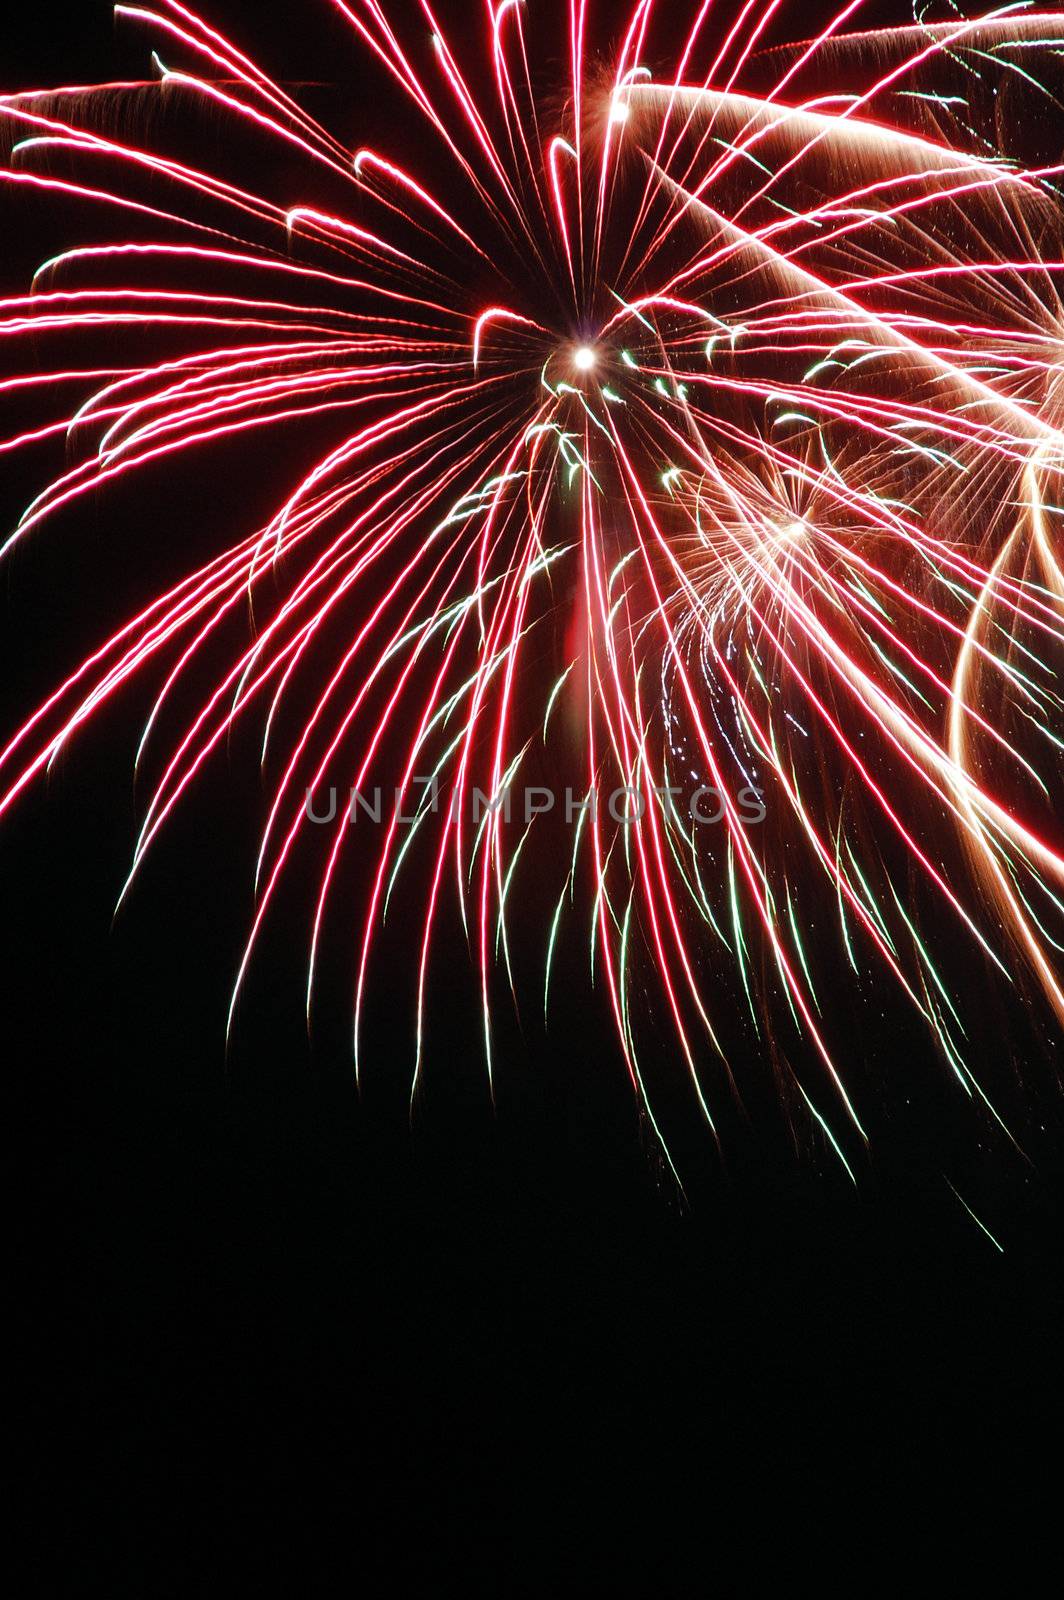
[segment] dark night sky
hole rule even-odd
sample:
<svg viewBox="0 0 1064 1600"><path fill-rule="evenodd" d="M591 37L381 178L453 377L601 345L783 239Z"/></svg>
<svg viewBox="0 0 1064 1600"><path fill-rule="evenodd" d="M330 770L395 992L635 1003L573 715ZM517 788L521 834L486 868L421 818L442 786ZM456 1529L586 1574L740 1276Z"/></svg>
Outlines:
<svg viewBox="0 0 1064 1600"><path fill-rule="evenodd" d="M134 696L0 832L0 872L8 945L0 986L14 1142L28 1157L18 1205L16 1321L29 1346L23 1373L34 1416L19 1475L47 1510L36 1553L41 1592L210 1593L214 1576L231 1569L248 1593L282 1570L293 1593L324 1591L338 1570L358 1580L380 1565L401 1592L438 1592L441 1572L477 1568L495 1595L565 1572L595 1592L667 1593L701 1563L701 1593L744 1512L763 1530L746 1552L753 1571L793 1515L805 1525L801 1543L778 1537L799 1575L815 1578L840 1526L868 1518L874 1551L906 1548L963 1502L988 1520L998 1517L1004 1481L1024 1485L1030 1530L1044 1532L1056 1493L1045 1457L1059 1456L1060 1192L1049 1147L1045 1171L981 1165L982 1194L1005 1224L1006 1254L997 1254L952 1199L928 1146L911 1130L892 1141L855 1196L824 1165L777 1154L696 1180L686 1209L656 1170L611 1048L576 1014L528 1053L495 1116L480 1089L480 1067L457 1036L414 1130L386 1092L359 1105L344 1064L310 1057L286 1004L268 998L228 1064L222 1047L223 1016L247 903L218 889L246 882L249 848L236 789L196 801L131 918L109 920L131 847L130 741L140 707ZM23 560L1 580L3 727L52 676L55 640L73 638L107 606L101 566L145 533L131 507ZM108 5L37 2L19 42L0 43L2 87L139 70L143 42L113 35ZM7 287L20 288L21 246L4 225ZM587 1566L568 1569L553 1553L557 1533L583 1547ZM26 497L21 478L0 484L5 519ZM386 1081L393 1043L382 1033L372 1051ZM277 32L285 7L268 6L263 25Z"/></svg>

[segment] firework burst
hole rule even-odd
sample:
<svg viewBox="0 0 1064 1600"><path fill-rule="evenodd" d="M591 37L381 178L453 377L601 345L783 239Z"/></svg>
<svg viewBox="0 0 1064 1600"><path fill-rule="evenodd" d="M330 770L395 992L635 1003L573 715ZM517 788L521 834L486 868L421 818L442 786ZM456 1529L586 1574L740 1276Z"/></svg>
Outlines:
<svg viewBox="0 0 1064 1600"><path fill-rule="evenodd" d="M246 452L308 423L323 443L263 526L247 526L99 645L12 736L0 756L3 811L138 677L159 686L136 756L144 808L127 893L175 810L238 728L254 727L266 786L252 924L233 995L234 1010L284 883L314 871L306 911L308 1020L315 1013L326 946L350 950L357 1065L380 932L399 883L414 884L410 984L416 1095L435 953L460 925L475 969L489 1079L499 988L514 987L513 905L549 884L539 948L548 1008L565 927L583 920L624 1063L656 1129L643 1058L677 1062L710 1128L737 1094L728 1041L745 1015L793 1104L850 1170L865 1138L860 1094L829 999L838 968L881 971L928 1028L960 1091L994 1111L969 1061L963 1001L920 922L926 903L974 969L1009 987L1026 971L1061 1024L1064 858L1052 824L1064 734L1057 665L1064 632L1064 311L1059 149L1033 161L1013 130L1059 126L1064 19L1036 7L865 32L856 0L805 39L798 6L690 4L678 30L674 7L510 0L466 4L461 27L428 3L321 0L379 98L374 145L354 150L202 16L172 0L115 11L153 41L154 81L4 96L8 188L54 199L75 240L0 308L6 345L34 353L1 387L34 413L0 450L65 444L68 452L7 542L39 538L60 511L218 451ZM181 152L180 132L220 153L211 163Z"/></svg>

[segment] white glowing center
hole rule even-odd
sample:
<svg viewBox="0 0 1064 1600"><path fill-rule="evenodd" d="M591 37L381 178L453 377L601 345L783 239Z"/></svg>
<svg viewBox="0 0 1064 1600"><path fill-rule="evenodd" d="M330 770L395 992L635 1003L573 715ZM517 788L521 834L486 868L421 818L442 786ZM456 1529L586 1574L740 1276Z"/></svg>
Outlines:
<svg viewBox="0 0 1064 1600"><path fill-rule="evenodd" d="M573 360L575 367L582 372L589 372L594 366L596 362L596 352L590 347L585 345L577 348L574 353Z"/></svg>

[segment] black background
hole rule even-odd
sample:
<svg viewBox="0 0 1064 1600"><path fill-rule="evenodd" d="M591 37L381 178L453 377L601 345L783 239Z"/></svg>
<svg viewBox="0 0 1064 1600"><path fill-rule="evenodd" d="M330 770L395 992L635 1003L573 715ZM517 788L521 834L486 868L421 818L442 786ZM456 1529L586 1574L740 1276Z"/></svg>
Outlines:
<svg viewBox="0 0 1064 1600"><path fill-rule="evenodd" d="M387 1096L359 1103L345 1067L311 1058L284 1010L248 1027L228 1063L220 1039L246 903L219 890L240 881L249 848L237 796L196 807L132 915L110 924L134 829L129 764L139 705L125 703L6 824L0 842L7 950L2 971L5 1056L16 1154L29 1156L14 1208L20 1282L13 1313L28 1342L16 1375L34 1416L18 1472L47 1514L34 1554L42 1593L130 1584L138 1593L208 1592L224 1571L253 1589L278 1576L297 1593L325 1587L338 1570L436 1589L475 1569L495 1594L567 1578L623 1592L669 1593L685 1570L704 1588L741 1525L751 1575L776 1556L808 1580L830 1569L845 1530L866 1526L865 1562L894 1550L915 1558L926 1537L977 1541L1023 1493L1019 1538L1037 1539L1059 1506L1059 1196L1050 1147L1036 1183L1010 1178L988 1196L1006 1226L1000 1255L959 1208L928 1156L900 1138L850 1191L807 1159L769 1161L705 1181L686 1207L656 1169L613 1052L572 1015L532 1055L494 1115L457 1049L413 1128ZM118 532L100 513L3 572L5 728L54 677L56 652L99 632L108 544L158 535L129 513ZM36 6L0 55L3 87L141 71L144 40L114 39L106 5ZM409 1054L382 1031L370 1044L376 1073L406 1075ZM40 249L7 231L10 288ZM27 497L9 473L4 509ZM262 23L278 33L285 8L272 5Z"/></svg>

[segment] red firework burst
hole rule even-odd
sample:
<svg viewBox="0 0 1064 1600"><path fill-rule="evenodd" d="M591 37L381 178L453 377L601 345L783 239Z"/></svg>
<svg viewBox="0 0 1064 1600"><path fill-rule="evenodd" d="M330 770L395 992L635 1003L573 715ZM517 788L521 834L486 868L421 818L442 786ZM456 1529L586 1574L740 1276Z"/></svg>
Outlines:
<svg viewBox="0 0 1064 1600"><path fill-rule="evenodd" d="M489 1076L496 987L515 984L510 916L547 884L545 1001L564 922L583 918L632 1082L654 1121L641 1061L646 1047L681 1062L708 1123L738 1089L727 1063L733 1011L747 1006L776 1070L849 1170L865 1134L827 993L836 966L880 969L925 1022L964 1094L990 1102L967 1059L962 997L920 923L921 903L1004 985L1016 952L1064 1023L1059 959L1064 860L1053 833L1064 707L1054 670L1064 632L1064 368L1059 150L1031 160L1039 129L1061 116L1062 18L1030 9L864 32L855 0L806 40L797 6L690 4L678 34L672 8L484 0L462 32L428 3L324 2L379 90L373 147L353 150L311 114L312 96L276 81L192 9L164 0L115 12L154 37L157 81L4 96L11 188L55 200L75 240L0 308L5 341L28 358L1 387L31 413L0 451L66 441L70 459L31 503L6 548L36 536L59 511L227 446L234 456L309 422L323 444L263 525L247 526L104 641L14 733L0 757L3 812L136 675L160 685L137 755L146 798L130 882L182 799L238 728L255 727L267 784L254 912L233 1006L285 880L316 863L307 921L309 1018L327 936L352 945L356 1062L376 941L400 878L417 885L411 972L418 1086L432 955L460 918L477 975ZM718 973L725 959L738 975L738 1009ZM373 869L349 876L355 839Z"/></svg>

